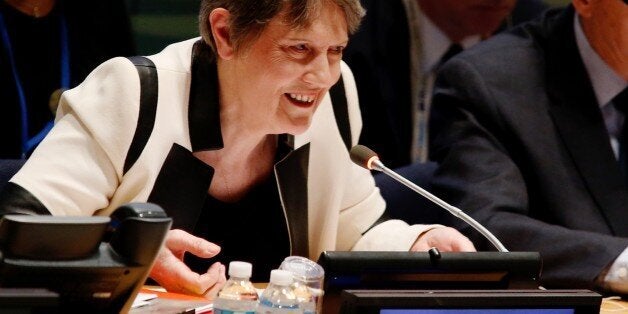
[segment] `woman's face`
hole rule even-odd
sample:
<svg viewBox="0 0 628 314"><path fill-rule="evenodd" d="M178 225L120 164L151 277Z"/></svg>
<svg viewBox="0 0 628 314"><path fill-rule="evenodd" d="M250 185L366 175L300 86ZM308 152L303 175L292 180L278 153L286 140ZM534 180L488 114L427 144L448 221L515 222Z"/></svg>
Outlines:
<svg viewBox="0 0 628 314"><path fill-rule="evenodd" d="M281 14L270 21L258 39L238 52L233 59L235 75L238 79L237 88L239 104L244 107L254 127L268 128L270 133L282 133L299 134L307 130L311 122L313 114L330 87L339 80L342 51L348 40L348 33L346 21L343 12L337 5L326 2L318 17L314 17L310 27L299 29L288 26L282 19Z"/></svg>

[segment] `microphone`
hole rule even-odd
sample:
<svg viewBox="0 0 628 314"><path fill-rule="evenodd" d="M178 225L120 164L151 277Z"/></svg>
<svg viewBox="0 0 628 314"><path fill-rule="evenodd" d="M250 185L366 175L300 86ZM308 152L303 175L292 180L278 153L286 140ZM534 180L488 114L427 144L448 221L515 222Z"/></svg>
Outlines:
<svg viewBox="0 0 628 314"><path fill-rule="evenodd" d="M380 160L377 154L366 146L360 145L356 145L351 149L350 154L351 160L358 165L369 170L376 170L382 172L428 199L432 202L438 205L474 228L490 241L500 252L509 252L500 241L488 230L478 222L461 210L451 205L432 194L408 180L394 171L386 167Z"/></svg>

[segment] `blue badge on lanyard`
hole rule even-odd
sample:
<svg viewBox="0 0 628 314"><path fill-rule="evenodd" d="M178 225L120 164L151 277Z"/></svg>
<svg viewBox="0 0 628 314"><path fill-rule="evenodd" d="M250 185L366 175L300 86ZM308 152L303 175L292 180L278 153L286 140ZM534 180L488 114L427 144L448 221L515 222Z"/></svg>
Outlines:
<svg viewBox="0 0 628 314"><path fill-rule="evenodd" d="M47 123L42 130L38 132L35 136L29 138L28 129L29 131L28 109L22 83L18 72L8 31L2 14L0 11L0 29L4 48L5 48L11 67L20 105L21 121L21 151L22 158L25 158L32 149L40 143L53 126L52 120ZM53 93L53 97L59 97L61 92L70 87L70 68L68 34L65 18L61 15L60 22L61 58L61 72L60 89ZM55 109L58 102L58 98L56 103L51 105Z"/></svg>

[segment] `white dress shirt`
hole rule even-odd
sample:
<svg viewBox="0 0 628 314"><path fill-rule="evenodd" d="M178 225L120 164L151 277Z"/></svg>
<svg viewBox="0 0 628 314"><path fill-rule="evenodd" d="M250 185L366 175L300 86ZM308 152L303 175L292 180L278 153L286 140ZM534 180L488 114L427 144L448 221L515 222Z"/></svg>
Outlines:
<svg viewBox="0 0 628 314"><path fill-rule="evenodd" d="M442 57L453 43L446 34L431 21L421 10L416 0L403 0L408 21L410 41L411 95L415 95L415 103L412 108L414 129L412 141L412 161L426 161L428 156L428 130L427 123L436 71ZM459 44L465 49L469 48L481 40L480 34L464 38Z"/></svg>

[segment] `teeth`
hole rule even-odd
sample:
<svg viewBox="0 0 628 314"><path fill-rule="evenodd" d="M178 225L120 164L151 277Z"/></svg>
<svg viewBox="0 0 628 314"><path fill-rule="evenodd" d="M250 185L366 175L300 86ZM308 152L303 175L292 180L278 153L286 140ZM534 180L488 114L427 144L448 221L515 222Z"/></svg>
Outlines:
<svg viewBox="0 0 628 314"><path fill-rule="evenodd" d="M289 96L293 99L302 102L306 102L310 103L314 101L314 96L298 94L290 93Z"/></svg>

